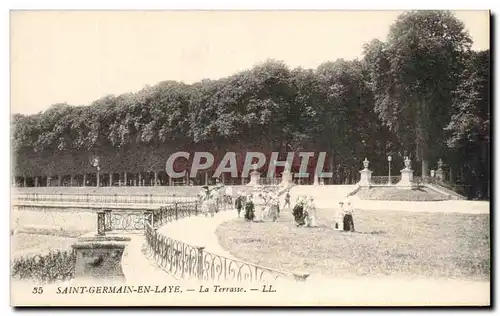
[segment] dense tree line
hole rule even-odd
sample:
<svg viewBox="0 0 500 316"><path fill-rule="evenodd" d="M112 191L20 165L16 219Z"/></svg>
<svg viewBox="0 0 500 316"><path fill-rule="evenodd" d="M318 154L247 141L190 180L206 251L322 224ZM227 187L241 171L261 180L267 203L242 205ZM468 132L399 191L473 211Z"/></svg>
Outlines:
<svg viewBox="0 0 500 316"><path fill-rule="evenodd" d="M218 80L204 80L190 85L173 81L162 82L152 87L148 86L136 93L104 97L87 106L56 105L36 115L14 115L12 122L12 143L15 154L15 173L21 175L63 174L94 172L88 157L95 155L101 156L103 171L163 171L168 154L180 150L188 151L203 150L213 152L219 159L229 150L240 152L239 159L248 151L280 152L301 151L326 151L329 155L327 169L334 171L335 181L342 182L347 177L353 178L362 165L361 161L367 156L376 175L387 175L387 154L394 155L394 171L403 166L402 157L408 155L416 162L422 163L422 172L427 175L428 161L434 170L437 159L441 158L471 184L483 183L478 195L487 196L489 175L489 52L471 52L471 40L462 23L449 12L420 11L403 13L391 27L387 42L373 41L365 46L365 54L362 60L325 62L315 69L290 68L281 61L269 60L252 68Z"/></svg>

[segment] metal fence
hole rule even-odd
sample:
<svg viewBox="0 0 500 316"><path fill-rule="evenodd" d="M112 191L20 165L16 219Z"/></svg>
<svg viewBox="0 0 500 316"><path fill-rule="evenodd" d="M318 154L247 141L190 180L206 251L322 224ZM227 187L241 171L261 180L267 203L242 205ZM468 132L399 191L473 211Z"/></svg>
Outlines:
<svg viewBox="0 0 500 316"><path fill-rule="evenodd" d="M393 185L397 183L401 180L401 176L390 176L392 177L384 176L372 176L370 180L373 185Z"/></svg>
<svg viewBox="0 0 500 316"><path fill-rule="evenodd" d="M120 204L168 204L178 202L193 202L197 200L197 197L181 196L172 196L148 194L140 195L120 195L116 194L112 195L100 194L50 194L28 193L16 193L12 195L12 200L38 202L57 202L62 203L66 202L81 203Z"/></svg>
<svg viewBox="0 0 500 316"><path fill-rule="evenodd" d="M98 235L104 235L108 232L119 231L140 231L146 229L146 223L150 223L154 227L158 227L173 220L177 220L181 218L198 214L199 209L198 202L178 202L154 210L134 211L113 210L109 209L101 210L97 212L97 221Z"/></svg>
<svg viewBox="0 0 500 316"><path fill-rule="evenodd" d="M241 283L268 283L283 278L294 278L304 282L308 275L300 274L292 274L268 268L204 251L204 247L191 245L170 238L162 235L149 223L146 223L145 234L150 253L159 266L170 274L178 278L189 279L195 279L209 281L235 281Z"/></svg>

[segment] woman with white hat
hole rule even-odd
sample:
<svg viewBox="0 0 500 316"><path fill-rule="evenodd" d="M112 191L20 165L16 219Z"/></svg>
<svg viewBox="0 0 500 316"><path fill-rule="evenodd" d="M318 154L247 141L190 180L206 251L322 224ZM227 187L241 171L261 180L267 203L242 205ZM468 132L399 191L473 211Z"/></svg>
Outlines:
<svg viewBox="0 0 500 316"><path fill-rule="evenodd" d="M355 231L353 219L353 209L351 205L351 203L348 199L347 203L347 207L344 210L343 227L344 231L348 231L353 232Z"/></svg>

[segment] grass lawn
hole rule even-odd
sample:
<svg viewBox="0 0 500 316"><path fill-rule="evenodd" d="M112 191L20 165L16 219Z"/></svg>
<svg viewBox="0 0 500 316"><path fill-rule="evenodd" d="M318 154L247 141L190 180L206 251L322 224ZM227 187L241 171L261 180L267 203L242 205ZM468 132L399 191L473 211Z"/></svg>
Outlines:
<svg viewBox="0 0 500 316"><path fill-rule="evenodd" d="M71 246L78 238L64 237L65 236L25 233L19 233L11 236L11 258L13 259L22 256L28 256L45 254L52 250L66 250L71 249Z"/></svg>
<svg viewBox="0 0 500 316"><path fill-rule="evenodd" d="M82 212L69 210L65 211L44 210L16 210L11 212L11 230L16 230L15 234L11 236L11 252L12 258L23 256L45 253L50 250L63 249L69 249L79 236L92 231L96 231L96 217L95 213L89 212Z"/></svg>
<svg viewBox="0 0 500 316"><path fill-rule="evenodd" d="M376 200L399 201L438 201L447 200L447 197L433 190L426 188L419 188L411 190L385 187L374 187L370 188L361 188L355 195L362 200Z"/></svg>
<svg viewBox="0 0 500 316"><path fill-rule="evenodd" d="M353 217L357 233L341 232L333 230L333 209L317 209L317 228L297 228L294 223L290 208L282 211L280 222L250 223L240 218L224 223L216 229L220 244L233 255L243 260L272 268L288 271L307 271L312 274L323 274L331 276L380 276L385 275L411 277L441 277L474 280L490 280L490 251L489 214L423 213L392 211L357 211Z"/></svg>

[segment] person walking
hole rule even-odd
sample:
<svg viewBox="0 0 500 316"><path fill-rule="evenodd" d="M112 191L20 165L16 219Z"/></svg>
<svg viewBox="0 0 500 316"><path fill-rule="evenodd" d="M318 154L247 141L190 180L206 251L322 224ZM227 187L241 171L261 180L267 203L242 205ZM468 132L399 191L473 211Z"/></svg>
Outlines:
<svg viewBox="0 0 500 316"><path fill-rule="evenodd" d="M353 232L355 231L353 219L353 209L350 201L347 201L347 206L344 212L343 224L344 228L343 226L344 231L348 231Z"/></svg>
<svg viewBox="0 0 500 316"><path fill-rule="evenodd" d="M285 199L283 208L284 210L287 206L287 204L289 208L290 206L290 196L289 191L287 191L285 197Z"/></svg>
<svg viewBox="0 0 500 316"><path fill-rule="evenodd" d="M235 202L235 206L237 210L238 216L239 218L240 216L241 210L243 207L243 203L241 194L239 194L236 198Z"/></svg>
<svg viewBox="0 0 500 316"><path fill-rule="evenodd" d="M253 201L252 195L249 195L245 204L245 220L248 221L253 221L255 217L255 209Z"/></svg>

